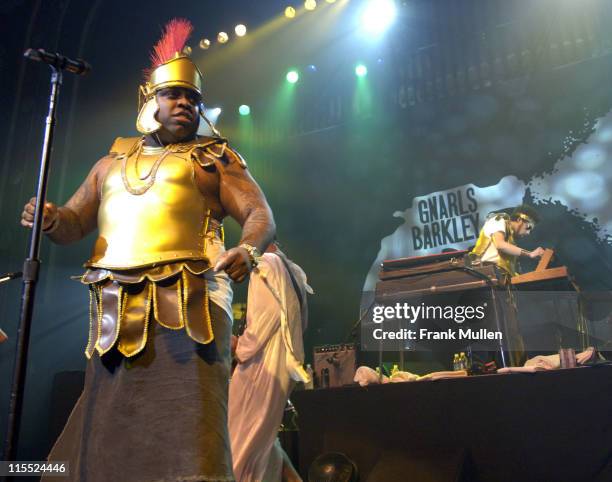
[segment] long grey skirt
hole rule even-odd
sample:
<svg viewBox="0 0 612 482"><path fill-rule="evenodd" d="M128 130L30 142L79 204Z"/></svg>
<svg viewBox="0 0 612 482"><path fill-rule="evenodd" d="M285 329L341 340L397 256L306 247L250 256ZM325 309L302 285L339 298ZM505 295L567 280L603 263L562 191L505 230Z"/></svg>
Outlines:
<svg viewBox="0 0 612 482"><path fill-rule="evenodd" d="M49 456L49 461L69 461L70 481L93 482L129 482L234 481L227 425L227 405L230 358L229 338L231 333L231 320L221 308L211 303L210 310L215 340L207 345L196 344L183 330L169 330L152 321L149 325L149 338L145 350L128 360L114 348L101 357L94 355L87 365L84 390Z"/></svg>

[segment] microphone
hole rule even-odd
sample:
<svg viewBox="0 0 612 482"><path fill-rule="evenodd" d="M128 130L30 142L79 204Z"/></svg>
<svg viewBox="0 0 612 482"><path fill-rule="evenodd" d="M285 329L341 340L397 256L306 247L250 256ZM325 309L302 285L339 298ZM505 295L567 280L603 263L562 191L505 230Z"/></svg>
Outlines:
<svg viewBox="0 0 612 482"><path fill-rule="evenodd" d="M46 63L53 66L58 69L67 71L79 75L86 75L91 69L91 65L82 59L73 60L58 53L53 54L42 49L33 49L29 48L24 52L24 56L29 59L32 60Z"/></svg>

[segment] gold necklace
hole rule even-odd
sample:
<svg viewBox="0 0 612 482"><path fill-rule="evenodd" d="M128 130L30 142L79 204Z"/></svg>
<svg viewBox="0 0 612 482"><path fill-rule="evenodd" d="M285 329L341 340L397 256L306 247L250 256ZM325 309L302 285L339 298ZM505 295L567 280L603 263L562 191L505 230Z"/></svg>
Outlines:
<svg viewBox="0 0 612 482"><path fill-rule="evenodd" d="M142 152L142 144L138 148L134 162L134 170L136 175L139 179L143 181L147 179L151 174L152 170L152 166L148 173L143 176L140 175L140 172L138 164L139 159Z"/></svg>
<svg viewBox="0 0 612 482"><path fill-rule="evenodd" d="M142 145L138 150L134 164L134 170L139 179L143 181L150 177L153 169L154 163L146 174L140 176L140 170L138 164L139 159L142 154L151 156L152 155L162 155L165 149L160 147L149 147Z"/></svg>
<svg viewBox="0 0 612 482"><path fill-rule="evenodd" d="M141 195L147 192L152 187L155 182L157 172L164 159L170 154L173 145L167 145L163 152L153 164L148 173L144 176L139 176L137 169L135 174L142 180L148 180L141 186L135 187L130 184L127 173L127 163L131 155L126 155L123 160L121 171L121 175L124 186L128 192L134 195ZM135 170L137 167L137 161L143 146L145 140L141 140L140 145L137 150L137 156L135 160Z"/></svg>

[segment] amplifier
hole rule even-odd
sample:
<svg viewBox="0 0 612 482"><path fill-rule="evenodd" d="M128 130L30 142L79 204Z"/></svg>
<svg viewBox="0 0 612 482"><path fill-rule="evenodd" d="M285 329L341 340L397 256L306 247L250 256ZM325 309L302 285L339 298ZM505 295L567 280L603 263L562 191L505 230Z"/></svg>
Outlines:
<svg viewBox="0 0 612 482"><path fill-rule="evenodd" d="M336 387L353 384L353 380L356 368L356 351L355 344L340 344L336 345L325 345L314 348L314 372L315 386L318 388Z"/></svg>

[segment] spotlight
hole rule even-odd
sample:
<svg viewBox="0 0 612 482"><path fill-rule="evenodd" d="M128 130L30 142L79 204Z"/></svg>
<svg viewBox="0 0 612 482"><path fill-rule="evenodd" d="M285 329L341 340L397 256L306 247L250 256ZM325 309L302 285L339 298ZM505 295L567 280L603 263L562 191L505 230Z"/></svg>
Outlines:
<svg viewBox="0 0 612 482"><path fill-rule="evenodd" d="M244 24L240 24L235 27L235 32L238 37L242 37L246 34L247 30L246 26Z"/></svg>
<svg viewBox="0 0 612 482"><path fill-rule="evenodd" d="M191 55L192 51L192 49L189 45L185 45L183 49L183 53L188 56Z"/></svg>
<svg viewBox="0 0 612 482"><path fill-rule="evenodd" d="M286 6L285 13L284 11L286 17L289 18L294 18L296 15L296 10L292 6L288 6L287 8Z"/></svg>
<svg viewBox="0 0 612 482"><path fill-rule="evenodd" d="M222 31L223 32L219 32L217 36L217 41L222 44L226 43L228 41L229 37L227 33Z"/></svg>
<svg viewBox="0 0 612 482"><path fill-rule="evenodd" d="M367 32L374 34L380 34L388 28L396 17L396 7L393 0L369 0L361 15L361 21L364 28Z"/></svg>
<svg viewBox="0 0 612 482"><path fill-rule="evenodd" d="M214 124L216 124L220 115L222 111L222 109L218 107L217 108L207 109L206 109L204 113L207 118Z"/></svg>
<svg viewBox="0 0 612 482"><path fill-rule="evenodd" d="M248 116L250 113L250 108L248 105L242 104L244 105L240 105L239 110L239 114L242 116Z"/></svg>
<svg viewBox="0 0 612 482"><path fill-rule="evenodd" d="M363 77L367 75L367 67L363 64L358 64L355 68L355 74L359 77Z"/></svg>
<svg viewBox="0 0 612 482"><path fill-rule="evenodd" d="M316 0L306 0L304 4L305 9L311 11L315 9L317 5Z"/></svg>
<svg viewBox="0 0 612 482"><path fill-rule="evenodd" d="M299 79L299 75L297 71L296 70L292 70L288 72L286 76L286 80L290 83L295 84Z"/></svg>
<svg viewBox="0 0 612 482"><path fill-rule="evenodd" d="M209 39L204 38L202 39L201 39L199 43L199 47L204 50L208 49L210 47L211 43Z"/></svg>
<svg viewBox="0 0 612 482"><path fill-rule="evenodd" d="M309 71L313 73L317 72L317 67L313 64L309 65L308 66L307 68L308 70Z"/></svg>

